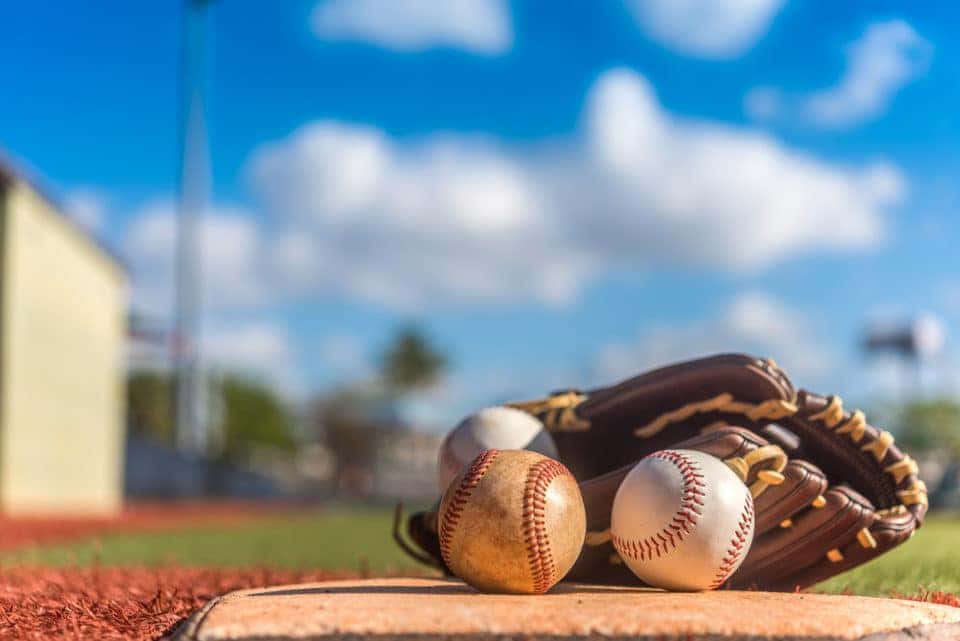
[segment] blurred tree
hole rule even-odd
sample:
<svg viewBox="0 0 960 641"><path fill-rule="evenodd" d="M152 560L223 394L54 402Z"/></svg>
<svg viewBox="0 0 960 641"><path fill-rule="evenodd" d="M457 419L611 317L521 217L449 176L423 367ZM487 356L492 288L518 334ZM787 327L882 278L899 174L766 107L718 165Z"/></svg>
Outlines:
<svg viewBox="0 0 960 641"><path fill-rule="evenodd" d="M291 451L295 449L294 420L282 401L272 389L256 382L228 375L220 386L223 416L222 426L223 444L222 457L233 460L244 459L255 449L265 447Z"/></svg>
<svg viewBox="0 0 960 641"><path fill-rule="evenodd" d="M383 431L392 421L382 411L390 405L383 403L382 394L371 388L356 386L347 386L331 393L318 401L314 409L314 425L321 439L335 456L336 462L335 476L338 488L350 490L349 478L358 476L371 469L375 462L379 443Z"/></svg>
<svg viewBox="0 0 960 641"><path fill-rule="evenodd" d="M277 394L262 384L234 376L226 376L219 387L222 440L223 444L221 455L228 459L243 459L253 450L260 447L269 447L291 451L295 446L293 417ZM127 382L127 409L129 429L134 434L144 436L168 445L174 445L175 433L172 399L174 387L171 376L166 373L139 371L130 373Z"/></svg>
<svg viewBox="0 0 960 641"><path fill-rule="evenodd" d="M381 365L381 375L384 383L388 390L402 394L417 388L428 387L437 381L442 375L447 363L445 358L430 342L424 333L417 326L409 325L400 329L383 355Z"/></svg>
<svg viewBox="0 0 960 641"><path fill-rule="evenodd" d="M170 376L163 373L144 371L137 371L130 374L127 381L127 412L129 429L134 434L145 436L162 443L172 444L174 439L174 418L172 412L172 382Z"/></svg>
<svg viewBox="0 0 960 641"><path fill-rule="evenodd" d="M907 450L928 451L948 451L956 457L960 457L960 404L955 400L947 398L920 400L907 403L903 408L898 419L900 426L898 440Z"/></svg>
<svg viewBox="0 0 960 641"><path fill-rule="evenodd" d="M381 441L389 432L403 428L403 422L398 413L400 397L417 389L430 386L440 378L446 366L446 359L432 344L420 329L408 324L398 330L381 356L379 380L345 385L321 397L314 403L311 422L317 438L330 449L336 460L336 476L338 489L351 493L362 493L372 478L371 472L376 462Z"/></svg>

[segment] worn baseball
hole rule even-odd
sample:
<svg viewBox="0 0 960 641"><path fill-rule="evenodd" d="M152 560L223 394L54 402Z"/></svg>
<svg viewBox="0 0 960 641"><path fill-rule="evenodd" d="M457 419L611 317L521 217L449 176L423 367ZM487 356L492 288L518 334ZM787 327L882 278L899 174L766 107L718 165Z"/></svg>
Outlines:
<svg viewBox="0 0 960 641"><path fill-rule="evenodd" d="M483 592L543 594L564 577L576 561L584 542L586 521L584 504L577 482L561 463L535 452L491 449L483 452L453 480L442 498L438 516L440 550L445 563L452 572L472 586Z"/></svg>
<svg viewBox="0 0 960 641"><path fill-rule="evenodd" d="M611 517L611 537L619 556L640 579L651 586L673 590L696 591L719 588L736 570L749 552L754 530L753 499L746 485L719 459L696 450L661 450L644 458L625 477L614 498Z"/></svg>
<svg viewBox="0 0 960 641"><path fill-rule="evenodd" d="M484 450L493 449L509 450L522 449L537 452L554 459L559 458L555 443L540 421L524 411L506 407L490 407L471 414L461 421L448 435L443 442L438 457L438 479L440 492L444 491L453 479Z"/></svg>

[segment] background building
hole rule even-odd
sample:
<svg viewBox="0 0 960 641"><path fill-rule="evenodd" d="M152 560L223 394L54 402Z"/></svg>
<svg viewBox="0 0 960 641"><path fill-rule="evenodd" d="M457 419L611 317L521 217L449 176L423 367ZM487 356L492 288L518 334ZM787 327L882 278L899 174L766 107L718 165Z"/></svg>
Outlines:
<svg viewBox="0 0 960 641"><path fill-rule="evenodd" d="M113 257L57 209L56 205L9 163L0 163L0 509L9 513L105 513L117 510L122 502L124 345L126 332L126 279L124 270Z"/></svg>

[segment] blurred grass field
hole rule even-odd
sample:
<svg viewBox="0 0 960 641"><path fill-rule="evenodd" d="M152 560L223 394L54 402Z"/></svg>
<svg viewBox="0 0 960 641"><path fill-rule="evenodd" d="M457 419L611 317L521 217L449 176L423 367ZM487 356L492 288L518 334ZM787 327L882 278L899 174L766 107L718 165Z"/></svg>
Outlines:
<svg viewBox="0 0 960 641"><path fill-rule="evenodd" d="M392 510L384 508L338 508L320 512L268 517L241 525L196 527L158 533L116 534L59 545L31 547L0 555L3 566L21 565L86 566L95 563L103 565L160 565L171 564L218 567L264 567L290 569L316 569L368 573L395 573L426 570L402 553L391 539ZM960 556L956 548L960 535L960 515L932 516L912 540L870 564L818 586L818 590L830 592L849 592L866 595L915 594L924 590L960 593Z"/></svg>
<svg viewBox="0 0 960 641"><path fill-rule="evenodd" d="M155 566L169 564L217 567L265 567L281 569L317 569L356 572L391 573L422 568L402 552L392 541L393 510L386 508L339 508L320 511L270 516L235 525L207 525L159 532L104 535L63 544L26 547L0 555L0 565L20 565L86 566L95 563L107 566L120 565L144 565Z"/></svg>

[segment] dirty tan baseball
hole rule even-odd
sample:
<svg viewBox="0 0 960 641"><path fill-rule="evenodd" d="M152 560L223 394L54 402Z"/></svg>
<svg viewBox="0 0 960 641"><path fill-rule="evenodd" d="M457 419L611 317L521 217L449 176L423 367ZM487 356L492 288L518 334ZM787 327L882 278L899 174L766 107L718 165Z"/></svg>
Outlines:
<svg viewBox="0 0 960 641"><path fill-rule="evenodd" d="M483 592L537 594L546 592L566 575L578 557L583 544L586 522L584 505L577 482L561 463L537 453L523 450L493 450L485 450L451 482L442 499L438 517L439 538L442 557L451 571L470 585Z"/></svg>
<svg viewBox="0 0 960 641"><path fill-rule="evenodd" d="M681 449L656 452L640 461L626 476L617 491L611 512L611 533L613 544L621 558L640 579L651 586L674 590L695 591L719 588L738 568L749 551L754 531L753 500L748 488L721 460L701 452Z"/></svg>

